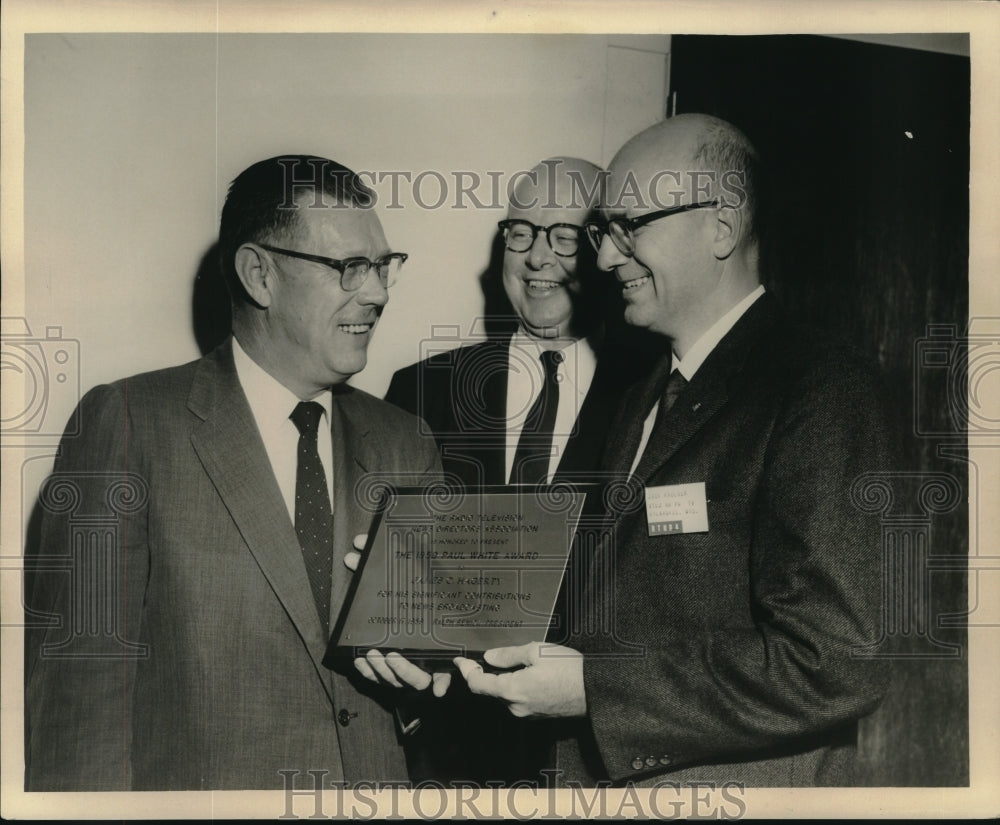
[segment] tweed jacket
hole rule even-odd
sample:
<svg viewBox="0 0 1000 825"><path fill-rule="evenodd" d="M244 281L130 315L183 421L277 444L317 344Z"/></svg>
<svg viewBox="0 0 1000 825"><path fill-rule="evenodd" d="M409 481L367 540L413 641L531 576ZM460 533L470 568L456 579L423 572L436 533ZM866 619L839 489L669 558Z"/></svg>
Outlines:
<svg viewBox="0 0 1000 825"><path fill-rule="evenodd" d="M893 466L888 427L876 372L854 353L786 321L768 293L757 300L711 353L651 435L628 489L613 499L582 586L581 602L589 612L568 644L583 652L587 719L564 724L556 762L564 780L583 782L729 781L761 786L849 784L857 721L876 707L888 684L882 663L867 656L880 637L882 570L881 526L861 505L865 485ZM644 503L648 488L704 482L709 531L650 535ZM648 381L626 394L612 428L603 466L626 477L635 454L641 423L663 389L671 365L667 357Z"/></svg>
<svg viewBox="0 0 1000 825"><path fill-rule="evenodd" d="M50 562L39 576L28 606L37 619L26 645L26 787L30 790L168 790L284 788L287 779L280 771L297 772L296 787L313 787L308 771L324 771L323 782L407 779L405 764L388 697L357 677L334 673L321 665L326 646L295 532L234 367L231 339L209 355L184 366L141 375L93 389L80 404L81 435L63 440L52 477L43 491L40 557ZM371 473L412 485L441 473L433 440L419 438L410 415L347 385L335 388L331 420L334 463L334 548L350 551L354 535L368 531L372 516L362 491ZM333 565L331 628L351 576L338 553ZM95 518L112 527L100 536L84 522ZM81 609L103 624L96 628Z"/></svg>

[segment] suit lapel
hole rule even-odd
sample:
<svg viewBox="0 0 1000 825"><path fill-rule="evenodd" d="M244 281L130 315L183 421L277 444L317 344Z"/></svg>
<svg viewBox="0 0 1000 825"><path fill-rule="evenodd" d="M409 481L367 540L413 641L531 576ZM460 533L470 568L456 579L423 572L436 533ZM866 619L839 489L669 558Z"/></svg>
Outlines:
<svg viewBox="0 0 1000 825"><path fill-rule="evenodd" d="M681 393L673 407L666 413L658 428L652 433L634 474L635 480L644 485L655 471L666 463L729 399L725 381L718 375L703 375L700 369L691 384Z"/></svg>
<svg viewBox="0 0 1000 825"><path fill-rule="evenodd" d="M482 469L482 478L478 479L478 473L470 472L467 476L470 483L506 484L506 415L509 362L509 338L482 342L472 347L457 366L450 391L455 394L451 400L454 412L456 440L455 451L457 456L464 460L473 459ZM455 409L455 405L461 405L461 409Z"/></svg>
<svg viewBox="0 0 1000 825"><path fill-rule="evenodd" d="M328 671L321 664L326 647L297 538L251 411L236 374L230 341L201 362L193 381L188 406L203 421L190 438L206 472L231 515L248 548L304 642L326 689L330 692Z"/></svg>
<svg viewBox="0 0 1000 825"><path fill-rule="evenodd" d="M351 397L353 391L348 387L334 388L331 429L333 451L334 551L330 627L334 628L353 573L343 564L343 555L353 549L354 536L369 529L372 514L361 507L358 498L360 482L365 474L384 465L378 458L377 446L370 436L370 425L358 411Z"/></svg>
<svg viewBox="0 0 1000 825"><path fill-rule="evenodd" d="M491 438L484 457L485 461L485 479L497 478L502 483L506 483L506 437L507 397L509 373L510 339L499 342L487 342L484 346L484 353L489 350L491 358L499 362L499 368L494 370L484 388L484 396L487 427Z"/></svg>
<svg viewBox="0 0 1000 825"><path fill-rule="evenodd" d="M652 475L667 463L729 400L731 383L742 370L751 349L767 327L773 324L775 311L769 296L765 294L750 307L710 354L651 436L634 475L635 480L645 486Z"/></svg>

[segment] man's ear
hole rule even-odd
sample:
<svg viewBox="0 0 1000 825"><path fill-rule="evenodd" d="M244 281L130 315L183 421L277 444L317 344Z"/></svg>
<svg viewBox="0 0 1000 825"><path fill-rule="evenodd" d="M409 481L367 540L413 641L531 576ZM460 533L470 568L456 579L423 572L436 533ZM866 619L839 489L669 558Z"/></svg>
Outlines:
<svg viewBox="0 0 1000 825"><path fill-rule="evenodd" d="M717 260L723 260L729 257L736 247L743 233L744 214L741 209L723 204L718 208L715 226L715 233L712 243L712 251Z"/></svg>
<svg viewBox="0 0 1000 825"><path fill-rule="evenodd" d="M260 248L250 243L244 243L236 252L234 262L236 272L245 290L250 297L258 306L265 308L269 306L272 298L271 289L274 274L269 260Z"/></svg>

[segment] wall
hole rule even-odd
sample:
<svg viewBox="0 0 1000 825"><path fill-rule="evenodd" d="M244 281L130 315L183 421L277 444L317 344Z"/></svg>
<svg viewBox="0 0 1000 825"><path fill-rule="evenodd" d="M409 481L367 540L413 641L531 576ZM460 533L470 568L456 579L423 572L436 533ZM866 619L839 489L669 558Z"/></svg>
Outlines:
<svg viewBox="0 0 1000 825"><path fill-rule="evenodd" d="M333 158L358 171L426 174L415 194L401 177L396 199L388 177L378 186L380 217L391 245L411 255L370 348L368 366L352 383L381 397L395 369L417 360L434 327L449 326L466 335L485 306L479 278L490 263L509 176L555 154L566 154L606 165L623 140L664 116L670 36L655 35L101 34L28 34L24 42L24 318L4 319L4 336L26 334L32 348L25 366L21 347L4 348L4 437L28 431L24 455L5 464L4 483L20 493L10 512L20 512L20 531L8 519L6 531L26 533L39 486L51 468L57 441L81 394L97 384L194 359L218 338L219 325L228 323L227 299L217 279L214 250L219 214L231 178L256 160L282 153L310 153ZM472 191L484 207L457 192L457 172L475 173L484 183ZM16 295L21 273L8 267L5 296ZM422 208L440 200L442 175L448 196L438 209ZM462 343L452 337L437 349Z"/></svg>
<svg viewBox="0 0 1000 825"><path fill-rule="evenodd" d="M135 35L28 35L25 56L25 268L27 317L35 329L54 324L80 343L80 390L124 375L190 360L200 354L192 327L193 280L215 238L220 207L230 179L255 160L285 152L313 153L333 158L357 170L427 172L417 195L425 205L439 200L438 172L450 187L447 203L436 209L420 208L401 178L399 208L380 211L390 244L411 256L372 344L368 368L353 383L381 395L394 369L418 359L420 342L436 324L467 325L483 308L478 276L487 266L509 174L558 153L605 163L628 136L663 116L669 36L479 35ZM476 192L486 209L457 194L454 172L476 172L485 182ZM70 413L70 398L52 396L53 415ZM502 175L499 195L490 192L489 171ZM377 189L390 202L390 178Z"/></svg>

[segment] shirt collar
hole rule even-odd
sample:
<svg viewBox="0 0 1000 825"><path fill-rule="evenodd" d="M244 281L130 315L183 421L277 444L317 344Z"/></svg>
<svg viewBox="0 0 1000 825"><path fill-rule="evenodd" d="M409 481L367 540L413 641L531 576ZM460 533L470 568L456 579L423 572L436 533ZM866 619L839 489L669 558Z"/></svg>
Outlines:
<svg viewBox="0 0 1000 825"><path fill-rule="evenodd" d="M750 293L723 316L700 337L685 355L683 359L678 359L674 354L674 364L673 369L679 370L684 378L689 381L718 344L759 297L765 293L764 285L759 285Z"/></svg>
<svg viewBox="0 0 1000 825"><path fill-rule="evenodd" d="M250 357L234 336L233 341L234 360L238 377L259 428L263 431L274 431L290 421L289 417L301 399L266 371ZM323 408L327 423L331 421L332 395L329 390L325 390L312 400L320 404Z"/></svg>

